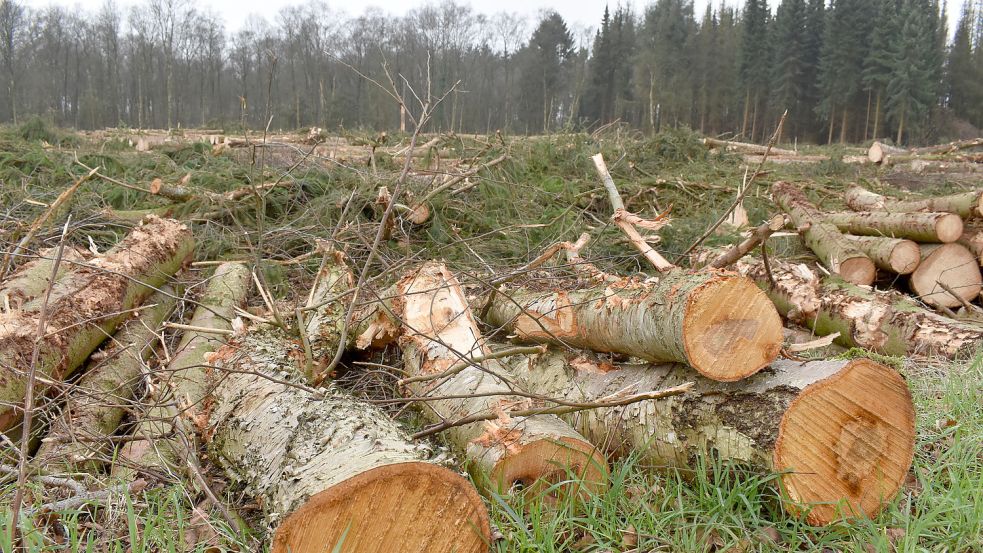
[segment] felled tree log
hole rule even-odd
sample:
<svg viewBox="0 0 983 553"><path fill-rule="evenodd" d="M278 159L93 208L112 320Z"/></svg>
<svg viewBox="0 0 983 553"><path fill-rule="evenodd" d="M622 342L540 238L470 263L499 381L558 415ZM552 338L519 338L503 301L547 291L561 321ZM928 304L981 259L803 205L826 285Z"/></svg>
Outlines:
<svg viewBox="0 0 983 553"><path fill-rule="evenodd" d="M836 212L824 214L825 221L835 225L843 232L859 235L872 236L884 236L908 239L925 242L939 242L946 243L953 242L962 235L963 223L960 216L952 213L937 212L917 213L867 212Z"/></svg>
<svg viewBox="0 0 983 553"><path fill-rule="evenodd" d="M722 271L691 272L676 270L665 275L655 284L628 279L577 290L561 291L539 291L520 289L495 294L487 311L487 322L517 336L521 340L582 347L596 351L622 353L653 361L674 361L688 364L708 378L724 381L738 380L753 374L776 358L782 343L781 320L772 303L750 280Z"/></svg>
<svg viewBox="0 0 983 553"><path fill-rule="evenodd" d="M449 442L464 452L473 469L496 491L503 492L517 484L537 490L568 480L570 474L582 476L584 485L594 490L605 487L608 469L606 461L596 448L555 415L537 415L512 419L505 412L512 406L521 405L523 400L511 394L511 387L501 376L505 371L497 360L492 359L463 367L456 373L432 380L417 380L406 385L414 397L451 397L426 401L422 408L426 416L437 423L458 420L477 413L500 413L498 420L469 423L449 428L445 433ZM459 283L443 264L431 262L404 277L397 285L400 296L395 302L397 318L403 323L403 333L398 340L403 352L406 373L411 377L439 375L460 361L489 353Z"/></svg>
<svg viewBox="0 0 983 553"><path fill-rule="evenodd" d="M983 155L967 158L957 158L946 161L927 159L914 159L903 165L896 165L894 172L906 172L921 175L930 174L970 175L983 173Z"/></svg>
<svg viewBox="0 0 983 553"><path fill-rule="evenodd" d="M777 215L752 230L749 237L734 245L709 264L709 266L718 269L722 269L734 263L755 248L766 241L773 234L785 226L786 220L785 215Z"/></svg>
<svg viewBox="0 0 983 553"><path fill-rule="evenodd" d="M890 291L879 291L853 285L835 277L819 278L818 274L802 264L795 264L775 259L769 261L770 273L761 259L746 258L735 266L739 272L755 280L774 302L780 313L790 321L813 330L819 337L839 332L836 342L846 347L859 347L889 355L939 355L952 358L983 343L983 328L955 320L925 309L905 295Z"/></svg>
<svg viewBox="0 0 983 553"><path fill-rule="evenodd" d="M174 202L184 202L197 198L196 192L186 186L187 183L190 179L190 172L176 184L169 184L158 178L153 179L149 187L150 194L157 195L168 199Z"/></svg>
<svg viewBox="0 0 983 553"><path fill-rule="evenodd" d="M867 190L859 186L853 185L845 191L845 200L849 208L858 211L920 212L937 212L954 213L965 219L983 217L983 190L974 191L943 196L933 197L917 200L901 200L884 196Z"/></svg>
<svg viewBox="0 0 983 553"><path fill-rule="evenodd" d="M768 147L763 145L714 139L709 137L703 139L704 144L711 148L723 148L729 151L734 151L752 154L763 154L768 151ZM791 150L776 148L772 147L770 151L770 155L783 156L797 156L798 152Z"/></svg>
<svg viewBox="0 0 983 553"><path fill-rule="evenodd" d="M43 294L47 289L54 267L58 248L49 248L39 253L38 257L24 264L0 284L0 311L8 311L20 308L23 304ZM86 250L70 246L64 248L62 255L62 261L59 265L56 280L62 276L72 268L74 263L83 262L86 258Z"/></svg>
<svg viewBox="0 0 983 553"><path fill-rule="evenodd" d="M871 259L877 267L900 275L909 274L917 268L921 259L920 247L916 242L906 239L875 236L861 236L845 235L854 245Z"/></svg>
<svg viewBox="0 0 983 553"><path fill-rule="evenodd" d="M887 164L897 161L902 161L922 157L932 157L945 158L961 150L983 146L983 139L978 138L969 140L958 141L945 144L908 149L899 148L876 142L868 149L868 157L872 162Z"/></svg>
<svg viewBox="0 0 983 553"><path fill-rule="evenodd" d="M914 454L914 408L906 382L895 370L866 359L803 362L780 360L739 383L723 383L699 377L683 365L606 365L575 354L552 352L523 359L514 370L524 387L575 402L593 401L626 391L640 392L686 381L696 381L691 393L661 401L574 413L564 417L597 444L605 444L613 454L639 453L646 463L662 467L692 467L694 456L711 452L717 458L781 473L781 482L789 497L788 508L797 512L804 504L810 524L823 525L845 516L875 516L902 486Z"/></svg>
<svg viewBox="0 0 983 553"><path fill-rule="evenodd" d="M959 244L924 244L920 246L922 259L917 269L911 274L910 286L922 301L934 306L959 307L965 301L972 301L980 294L982 281L978 257L965 247Z"/></svg>
<svg viewBox="0 0 983 553"><path fill-rule="evenodd" d="M835 225L825 221L824 216L807 198L802 191L789 182L778 181L772 187L772 194L775 201L790 217L793 223L798 229L806 244L830 271L839 275L849 282L867 285L872 283L876 275L876 269L874 263L845 237Z"/></svg>
<svg viewBox="0 0 983 553"><path fill-rule="evenodd" d="M979 227L970 227L965 229L963 234L956 242L964 246L977 256L982 267L983 265L983 228Z"/></svg>
<svg viewBox="0 0 983 553"><path fill-rule="evenodd" d="M207 369L209 357L225 342L235 315L234 308L244 304L249 288L250 270L242 263L227 263L217 267L190 321L190 326L202 329L185 331L177 347L171 354L171 360L162 374L162 380L157 386L153 405L134 429L133 436L147 438L128 442L122 450L121 457L132 463L114 465L114 472L126 480L133 477L132 466L155 467L184 470L182 461L189 453L175 434L174 416L182 416L193 420L209 392Z"/></svg>
<svg viewBox="0 0 983 553"><path fill-rule="evenodd" d="M879 164L889 155L900 155L904 154L908 151L900 147L891 146L875 141L868 150L868 158L872 163Z"/></svg>
<svg viewBox="0 0 983 553"><path fill-rule="evenodd" d="M227 475L263 507L269 525L274 528L273 553L329 552L343 542L343 551L368 553L394 546L400 550L440 553L448 551L485 552L491 539L487 511L473 486L457 473L427 461L431 453L424 445L411 443L399 426L380 410L337 390L315 392L268 379L268 375L282 381L284 373L296 375L300 369L296 360L305 354L280 329L262 329L237 339L218 353L215 360L241 372L226 373L211 397L213 404L207 423L207 446L211 458L224 468Z"/></svg>
<svg viewBox="0 0 983 553"><path fill-rule="evenodd" d="M131 405L142 384L144 365L154 352L154 345L158 339L157 330L175 308L177 301L173 288L167 286L148 298L147 304L136 317L131 319L114 334L98 359L94 356L87 371L68 393L61 415L54 421L35 456L35 461L49 473L78 472L96 473L105 467L112 451L111 439Z"/></svg>
<svg viewBox="0 0 983 553"><path fill-rule="evenodd" d="M47 332L41 340L36 371L43 379L59 381L72 374L108 335L129 316L128 311L137 306L190 258L194 246L190 231L177 221L154 218L149 218L102 257L96 258L84 266L78 266L54 285L46 311ZM16 425L22 413L16 406L23 400L43 303L42 299L36 299L23 306L21 310L0 315L0 431L8 431ZM36 385L42 389L44 384L39 380Z"/></svg>

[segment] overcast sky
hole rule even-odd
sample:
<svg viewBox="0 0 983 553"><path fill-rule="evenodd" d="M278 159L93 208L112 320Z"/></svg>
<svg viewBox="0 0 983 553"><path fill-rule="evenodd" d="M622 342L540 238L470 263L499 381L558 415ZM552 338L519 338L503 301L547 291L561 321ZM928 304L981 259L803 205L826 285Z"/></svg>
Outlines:
<svg viewBox="0 0 983 553"><path fill-rule="evenodd" d="M618 4L618 0L607 2L599 0L475 0L458 0L462 3L469 3L476 12L489 14L501 11L513 12L533 16L543 9L555 9L569 22L577 26L593 27L598 24L606 3L610 3L612 7ZM200 7L208 7L223 17L227 30L233 31L239 28L250 14L258 14L273 22L277 12L285 6L304 3L308 0L203 0L196 3ZM426 0L368 0L361 2L343 2L328 0L328 5L355 15L360 14L364 6L375 6L392 13L403 14L415 7L425 4ZM105 0L26 0L26 4L33 7L44 7L52 4L79 7L88 11L99 8ZM951 35L965 0L949 0L949 30ZM721 0L694 0L697 19L701 16L708 2L718 5ZM622 3L631 3L638 13L651 0L622 0ZM138 0L115 0L121 8L140 3ZM730 5L742 5L744 0L723 0ZM779 4L781 0L768 0L773 8Z"/></svg>

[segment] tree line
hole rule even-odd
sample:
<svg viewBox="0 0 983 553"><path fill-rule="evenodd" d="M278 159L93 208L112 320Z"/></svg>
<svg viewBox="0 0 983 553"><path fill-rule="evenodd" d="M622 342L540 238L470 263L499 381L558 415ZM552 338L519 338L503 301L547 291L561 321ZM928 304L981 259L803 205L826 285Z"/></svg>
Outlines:
<svg viewBox="0 0 983 553"><path fill-rule="evenodd" d="M228 31L215 13L197 8L193 0L149 0L125 12L110 0L91 14L57 6L32 10L13 0L0 3L0 62L4 76L0 93L0 121L15 122L36 114L75 128L128 127L142 128L205 127L343 128L398 129L401 116L391 96L377 84L394 84L405 98L450 91L434 114L433 131L532 133L593 128L616 121L650 133L674 125L760 141L766 139L785 110L789 110L783 139L821 143L891 137L903 143L937 139L983 127L983 0L966 0L951 42L944 6L937 0L782 0L773 14L766 0L746 0L740 9L721 4L696 15L692 0L655 0L638 14L625 7L605 8L596 29L573 28L557 12L544 12L534 21L506 13L483 15L454 0L421 6L400 17L373 9L350 17L317 1L285 8L271 21L252 16L240 30Z"/></svg>

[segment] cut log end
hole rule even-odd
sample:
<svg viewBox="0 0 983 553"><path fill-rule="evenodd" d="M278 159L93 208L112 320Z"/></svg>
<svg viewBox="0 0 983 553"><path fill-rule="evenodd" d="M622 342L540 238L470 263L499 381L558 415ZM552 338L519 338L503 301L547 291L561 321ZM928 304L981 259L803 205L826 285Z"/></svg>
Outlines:
<svg viewBox="0 0 983 553"><path fill-rule="evenodd" d="M555 439L541 439L522 446L519 451L504 458L496 466L492 475L494 485L500 493L505 493L514 488L520 488L539 493L549 488L564 492L597 491L605 489L608 472L606 460L598 449L586 441L569 438ZM584 487L579 489L557 484L575 481Z"/></svg>
<svg viewBox="0 0 983 553"><path fill-rule="evenodd" d="M876 266L868 257L854 257L844 260L840 265L838 273L845 281L855 284L864 285L870 285L874 280L876 276Z"/></svg>
<svg viewBox="0 0 983 553"><path fill-rule="evenodd" d="M810 386L792 403L782 419L774 454L775 469L783 472L782 481L793 502L808 510L807 518L811 524L823 525L844 517L875 516L884 504L884 498L893 497L903 483L912 461L914 448L914 410L911 396L904 379L894 370L866 359L857 359L833 376Z"/></svg>
<svg viewBox="0 0 983 553"><path fill-rule="evenodd" d="M781 318L770 299L749 279L740 277L713 279L691 296L684 322L683 334L687 356L691 365L702 374L714 380L723 381L736 381L751 375L774 360L779 353L783 338Z"/></svg>
<svg viewBox="0 0 983 553"><path fill-rule="evenodd" d="M343 551L354 553L379 551L383 544L399 544L399 550L440 553L447 551L485 552L491 535L486 509L472 484L451 470L425 462L409 462L382 466L360 474L311 497L308 502L288 516L277 529L272 549L273 553L298 553L327 551L343 543Z"/></svg>
<svg viewBox="0 0 983 553"><path fill-rule="evenodd" d="M922 245L922 260L919 266L911 275L911 287L921 300L933 306L958 307L963 303L959 298L967 302L972 301L980 294L983 285L978 258L961 244ZM952 291L946 290L946 286Z"/></svg>
<svg viewBox="0 0 983 553"><path fill-rule="evenodd" d="M919 246L915 241L904 240L897 243L890 252L889 263L891 271L900 275L909 274L916 270L920 262L921 256Z"/></svg>
<svg viewBox="0 0 983 553"><path fill-rule="evenodd" d="M960 238L963 232L964 225L962 219L958 214L950 213L938 218L936 224L936 230L940 242L947 243L954 242Z"/></svg>

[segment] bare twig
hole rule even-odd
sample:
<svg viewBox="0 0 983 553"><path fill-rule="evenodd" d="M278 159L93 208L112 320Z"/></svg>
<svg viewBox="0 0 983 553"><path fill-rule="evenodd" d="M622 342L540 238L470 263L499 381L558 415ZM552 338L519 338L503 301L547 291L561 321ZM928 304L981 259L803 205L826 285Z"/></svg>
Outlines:
<svg viewBox="0 0 983 553"><path fill-rule="evenodd" d="M515 355L545 353L547 349L547 345L540 345L536 346L519 346L492 352L487 354L479 355L459 361L444 371L434 374L428 374L415 376L399 380L397 384L401 386L411 383L441 379L458 373L474 364L480 363L486 360L498 359Z"/></svg>
<svg viewBox="0 0 983 553"><path fill-rule="evenodd" d="M787 217L781 214L774 216L770 219L752 230L749 237L732 247L708 265L713 268L721 269L733 264L760 244L763 244L772 234L785 226Z"/></svg>

